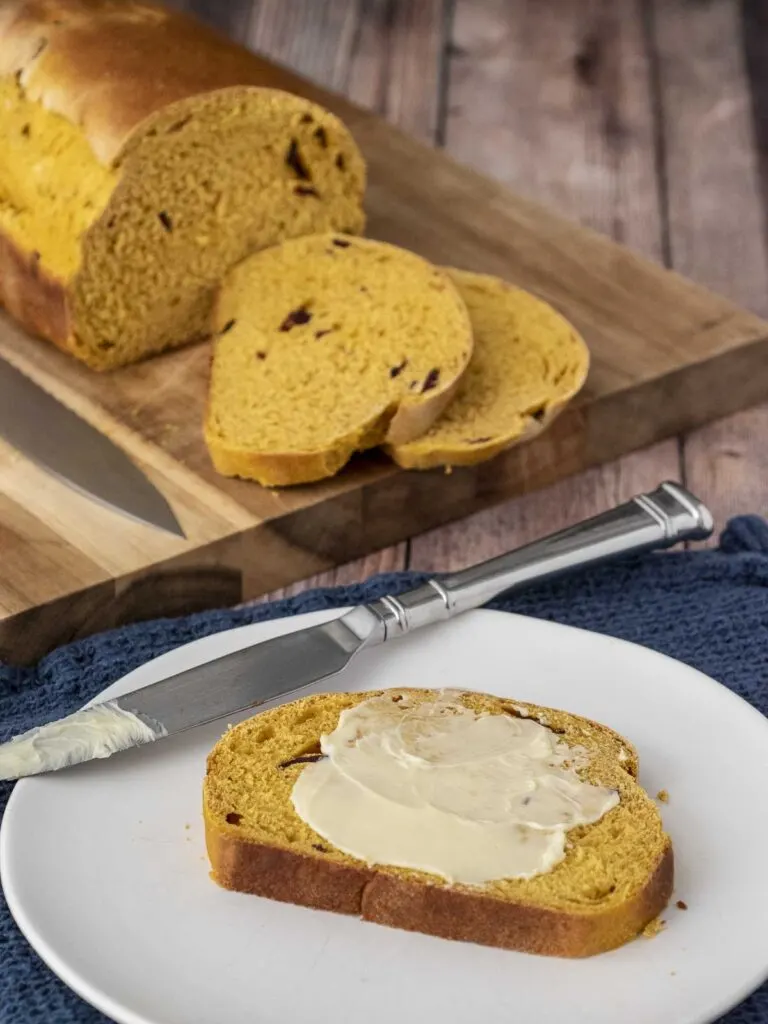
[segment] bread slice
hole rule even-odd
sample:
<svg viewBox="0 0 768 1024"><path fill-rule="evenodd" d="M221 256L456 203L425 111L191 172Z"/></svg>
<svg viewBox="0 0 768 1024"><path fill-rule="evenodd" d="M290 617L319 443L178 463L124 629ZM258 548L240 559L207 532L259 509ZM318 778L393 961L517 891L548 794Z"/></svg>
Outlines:
<svg viewBox="0 0 768 1024"><path fill-rule="evenodd" d="M387 446L392 459L404 468L424 469L444 465L467 465L487 460L506 448L533 438L546 428L585 382L589 364L588 348L573 327L544 301L495 277L451 269L448 274L467 305L473 329L475 344L472 360L456 398L438 422L424 436L407 443Z"/></svg>
<svg viewBox="0 0 768 1024"><path fill-rule="evenodd" d="M432 874L395 867L369 865L335 849L296 814L291 799L293 785L308 761L318 758L320 736L335 729L342 711L380 693L407 694L417 702L436 698L435 690L394 690L371 693L340 693L307 697L251 718L228 731L209 755L203 795L206 841L214 880L225 888L322 909L357 915L367 920L428 934L544 955L582 957L612 949L633 938L662 911L672 893L673 852L656 807L637 783L637 755L628 742L606 727L568 713L476 693L461 694L461 702L477 712L532 717L561 735L567 744L587 749L588 763L581 771L583 779L618 789L621 802L596 823L569 831L566 857L551 871L527 880L509 879L473 886L448 883Z"/></svg>
<svg viewBox="0 0 768 1024"><path fill-rule="evenodd" d="M214 326L216 332L205 436L215 467L222 474L255 479L268 486L304 483L333 475L357 452L385 442L402 444L427 431L451 399L472 355L472 336L467 310L448 276L418 256L388 244L333 234L323 234L292 240L243 260L225 279L219 295Z"/></svg>
<svg viewBox="0 0 768 1024"><path fill-rule="evenodd" d="M23 324L99 370L116 367L208 334L213 290L225 271L248 253L286 238L319 231L362 231L365 163L348 130L333 114L302 98L264 87L264 63L187 15L135 0L47 0L9 0L0 6L0 132L4 141L0 169L0 302Z"/></svg>

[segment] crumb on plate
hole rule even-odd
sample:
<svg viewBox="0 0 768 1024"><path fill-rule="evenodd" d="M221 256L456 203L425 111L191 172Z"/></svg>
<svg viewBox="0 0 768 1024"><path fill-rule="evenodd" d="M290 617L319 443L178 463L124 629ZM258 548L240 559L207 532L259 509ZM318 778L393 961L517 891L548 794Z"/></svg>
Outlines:
<svg viewBox="0 0 768 1024"><path fill-rule="evenodd" d="M656 917L646 925L641 934L645 938L650 939L655 937L664 929L666 922L659 917Z"/></svg>

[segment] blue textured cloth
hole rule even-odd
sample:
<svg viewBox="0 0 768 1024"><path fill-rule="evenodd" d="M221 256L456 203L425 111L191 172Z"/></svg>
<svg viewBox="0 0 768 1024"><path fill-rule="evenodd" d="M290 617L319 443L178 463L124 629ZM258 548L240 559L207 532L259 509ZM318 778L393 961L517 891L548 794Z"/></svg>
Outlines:
<svg viewBox="0 0 768 1024"><path fill-rule="evenodd" d="M662 554L627 560L537 587L496 603L494 607L586 628L643 644L679 659L716 678L768 715L768 524L756 516L734 518L725 531L718 551ZM130 626L74 643L47 656L34 669L0 667L0 741L41 722L67 715L125 673L157 655L202 636L247 623L319 609L357 603L411 586L420 576L404 573L377 577L362 584L330 590L315 590L282 602ZM4 902L0 899L0 1024L96 1024L106 1019L82 1002L50 973L17 931ZM723 1019L730 1024L768 1024L768 988L767 984ZM0 813L4 808L11 786L0 783Z"/></svg>

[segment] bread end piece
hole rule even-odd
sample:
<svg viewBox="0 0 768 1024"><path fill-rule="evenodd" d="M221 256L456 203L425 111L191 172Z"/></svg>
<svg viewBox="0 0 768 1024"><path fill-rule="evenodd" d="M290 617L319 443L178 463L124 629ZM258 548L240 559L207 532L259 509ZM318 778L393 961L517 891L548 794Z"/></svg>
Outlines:
<svg viewBox="0 0 768 1024"><path fill-rule="evenodd" d="M64 351L69 351L69 341L72 331L66 284L45 270L41 265L39 253L26 251L5 234L0 233L0 305L32 334L49 340Z"/></svg>

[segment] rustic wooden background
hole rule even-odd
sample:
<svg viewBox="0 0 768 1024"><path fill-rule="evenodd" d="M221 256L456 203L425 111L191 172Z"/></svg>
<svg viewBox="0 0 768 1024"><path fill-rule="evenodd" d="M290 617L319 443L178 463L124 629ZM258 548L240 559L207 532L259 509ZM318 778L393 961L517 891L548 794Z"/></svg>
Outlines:
<svg viewBox="0 0 768 1024"><path fill-rule="evenodd" d="M376 111L426 143L445 147L454 157L722 293L755 312L768 317L768 3L763 0L469 0L176 0L245 44ZM601 510L668 477L682 480L710 504L720 525L734 512L768 510L768 405L659 445L328 573L311 582L346 582L377 571L409 567L448 570L485 558Z"/></svg>

